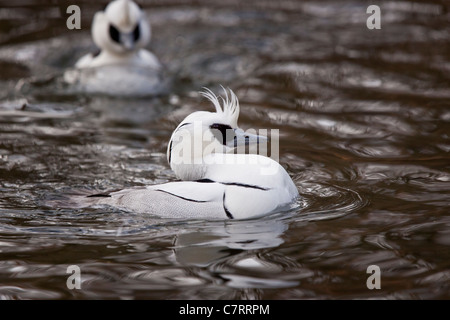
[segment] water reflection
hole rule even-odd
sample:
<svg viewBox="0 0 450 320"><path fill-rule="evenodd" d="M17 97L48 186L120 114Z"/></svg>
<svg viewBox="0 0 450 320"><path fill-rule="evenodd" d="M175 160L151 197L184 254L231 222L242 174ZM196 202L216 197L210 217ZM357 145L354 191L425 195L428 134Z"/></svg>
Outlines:
<svg viewBox="0 0 450 320"><path fill-rule="evenodd" d="M177 235L174 245L174 251L178 262L187 265L207 266L233 254L238 251L245 250L251 250L276 247L283 243L282 235L288 228L288 224L286 220L281 218L264 218L264 219L241 221L228 221L224 222L219 225L212 225L187 233L184 232Z"/></svg>

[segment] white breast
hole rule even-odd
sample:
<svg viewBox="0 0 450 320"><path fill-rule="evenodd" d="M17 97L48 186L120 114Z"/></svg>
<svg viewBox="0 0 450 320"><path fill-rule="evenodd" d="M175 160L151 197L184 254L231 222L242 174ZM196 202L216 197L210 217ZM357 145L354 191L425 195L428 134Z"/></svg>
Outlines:
<svg viewBox="0 0 450 320"><path fill-rule="evenodd" d="M125 67L132 67L151 68L155 70L160 70L162 66L157 58L154 54L149 51L144 49L140 49L139 51L126 55L121 55L113 54L105 50L101 51L99 55L95 56L92 54L87 54L79 59L75 65L76 68L89 68L114 65L119 65Z"/></svg>
<svg viewBox="0 0 450 320"><path fill-rule="evenodd" d="M258 155L232 154L215 154L208 156L214 159L213 160L206 158L205 161L210 160L216 162L207 167L205 178L226 184L225 197L225 205L235 218L240 219L259 216L271 213L278 209L288 205L299 195L296 187L289 175L279 163L267 157Z"/></svg>
<svg viewBox="0 0 450 320"><path fill-rule="evenodd" d="M64 74L64 80L74 92L101 94L117 96L133 97L150 96L161 94L167 91L169 80L161 69L139 67L139 65L130 65L112 64L103 66L80 68L67 70ZM87 56L85 63L89 65Z"/></svg>

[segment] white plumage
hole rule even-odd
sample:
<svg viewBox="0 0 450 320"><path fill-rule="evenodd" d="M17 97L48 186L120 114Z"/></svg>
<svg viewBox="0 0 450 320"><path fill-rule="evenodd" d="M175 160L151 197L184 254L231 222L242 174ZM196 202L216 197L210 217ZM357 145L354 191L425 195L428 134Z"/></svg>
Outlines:
<svg viewBox="0 0 450 320"><path fill-rule="evenodd" d="M247 134L236 126L239 113L239 102L232 90L225 91L226 96L221 105L219 99L208 89L202 94L214 103L217 112L198 111L187 116L174 131L168 146L167 156L170 166L181 181L143 187L127 189L106 195L90 196L79 200L85 205L109 205L136 212L151 214L166 218L243 219L258 217L288 208L298 196L297 188L284 168L277 162L265 156L254 154L235 154L236 147L243 144L249 144L261 142L265 137ZM220 135L225 128L231 136L230 140Z"/></svg>
<svg viewBox="0 0 450 320"><path fill-rule="evenodd" d="M144 48L150 41L151 35L151 27L147 20L143 11L139 8L137 4L130 0L115 0L108 4L104 11L97 12L94 17L91 30L94 42L101 51L98 55L88 54L79 59L75 66L78 68L88 68L111 65L118 65L144 67L148 67L156 69L160 69L161 65L155 55Z"/></svg>
<svg viewBox="0 0 450 320"><path fill-rule="evenodd" d="M89 53L81 57L75 64L75 68L69 69L64 73L64 81L70 85L70 89L86 93L133 97L158 95L167 91L168 81L161 63L155 55L145 48L150 41L151 35L151 28L144 13L137 4L130 0L116 0L109 3L104 10L96 13L93 20L91 31L93 40L100 51L95 54Z"/></svg>

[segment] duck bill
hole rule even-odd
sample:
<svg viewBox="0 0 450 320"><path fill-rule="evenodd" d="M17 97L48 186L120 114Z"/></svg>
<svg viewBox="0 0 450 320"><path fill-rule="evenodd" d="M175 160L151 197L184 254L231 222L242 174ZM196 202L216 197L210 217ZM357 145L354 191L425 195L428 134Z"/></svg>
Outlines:
<svg viewBox="0 0 450 320"><path fill-rule="evenodd" d="M247 146L257 145L262 143L266 143L269 139L265 136L259 135L246 132L241 129L234 129L234 139L230 139L227 145L230 147L235 148Z"/></svg>
<svg viewBox="0 0 450 320"><path fill-rule="evenodd" d="M121 33L120 36L120 42L125 49L129 51L131 51L134 49L135 45L134 39L133 37L133 33Z"/></svg>

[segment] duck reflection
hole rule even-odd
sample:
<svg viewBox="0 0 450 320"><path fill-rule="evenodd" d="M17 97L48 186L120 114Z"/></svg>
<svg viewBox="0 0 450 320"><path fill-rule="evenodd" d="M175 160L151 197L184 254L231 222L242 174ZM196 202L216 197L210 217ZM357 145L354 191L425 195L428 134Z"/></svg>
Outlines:
<svg viewBox="0 0 450 320"><path fill-rule="evenodd" d="M179 234L175 240L173 248L176 260L185 267L190 267L191 272L198 273L199 278L206 278L216 283L221 283L227 287L247 290L251 290L253 295L259 296L258 289L265 288L285 288L299 286L298 274L292 275L285 272L291 268L299 270L298 264L287 256L276 254L270 254L271 250L263 250L278 247L284 243L283 235L290 228L285 214L283 217L270 217L262 219L242 221L228 221L222 224L208 224L196 230Z"/></svg>
<svg viewBox="0 0 450 320"><path fill-rule="evenodd" d="M253 250L265 248L272 248L280 246L284 241L282 236L288 228L288 222L280 218L269 218L264 219L237 221L228 221L221 223L214 223L208 224L201 228L183 233L177 234L174 244L174 250L177 261L182 264L196 266L207 266L220 261L225 258L241 252L245 250Z"/></svg>

